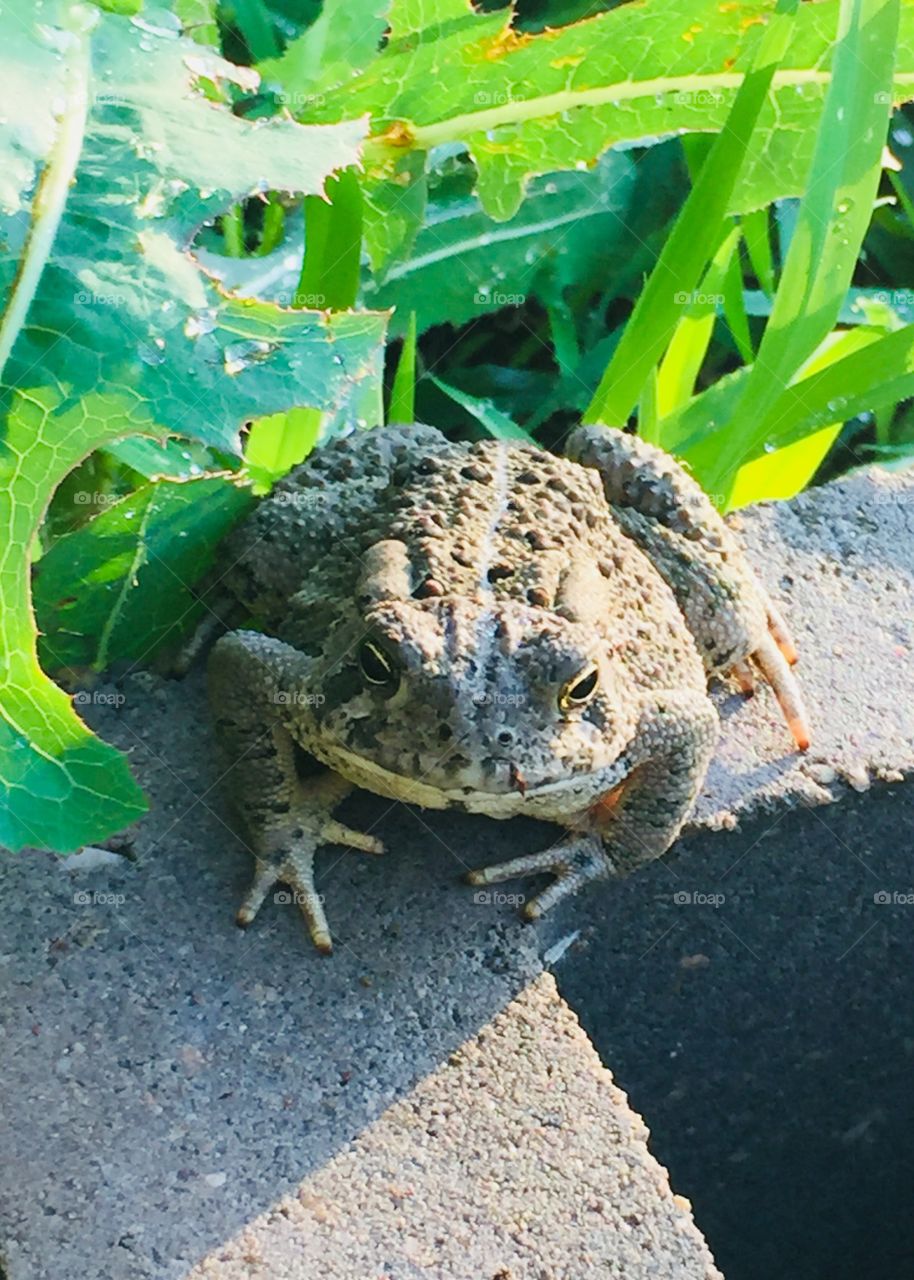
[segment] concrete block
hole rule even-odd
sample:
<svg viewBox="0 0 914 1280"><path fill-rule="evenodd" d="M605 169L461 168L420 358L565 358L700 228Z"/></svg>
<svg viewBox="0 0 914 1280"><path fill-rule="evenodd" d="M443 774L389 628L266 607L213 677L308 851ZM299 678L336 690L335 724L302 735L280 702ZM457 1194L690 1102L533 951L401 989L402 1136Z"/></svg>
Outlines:
<svg viewBox="0 0 914 1280"><path fill-rule="evenodd" d="M671 1193L665 1174L646 1149L647 1130L603 1066L568 1006L558 997L552 975L543 975L329 1163L190 1272L186 1280L302 1280L384 1276L394 1280L584 1280L613 1277L688 1280L722 1280L683 1200Z"/></svg>
<svg viewBox="0 0 914 1280"><path fill-rule="evenodd" d="M854 943L855 982L809 950L841 916L850 942L871 923L872 892L905 889L903 825L893 846L884 822L873 875L861 873L860 835L841 848L844 806L888 804L908 791L885 784L858 798L856 789L909 772L914 744L911 650L914 645L914 478L869 473L742 517L755 559L798 630L816 737L810 757L797 759L767 692L748 704L723 692L724 736L690 835L665 858L627 882L599 886L535 927L522 926L504 897L481 901L457 879L465 869L543 846L554 829L522 819L507 823L420 812L361 793L346 803L343 820L378 831L391 851L383 860L328 849L318 877L338 946L329 962L313 953L294 906L271 902L245 935L231 921L250 874L250 857L225 823L199 671L178 684L137 672L120 680L124 703L88 708L99 731L127 751L154 804L128 838L134 861L90 858L72 863L30 852L0 862L5 921L0 946L0 1255L12 1280L78 1275L90 1280L167 1280L181 1276L318 1172L526 989L549 961L603 1056L654 1128L653 1147L673 1170L673 1187L699 1203L698 1225L714 1216L708 1206L743 1181L756 1190L756 1218L776 1242L763 1210L768 1184L748 1142L720 1153L712 1088L752 1126L727 1055L742 1050L754 1105L759 1104L768 1023L780 1015L769 1000L762 1026L752 1017L762 991L827 1005L849 989L848 1027L865 1046L868 964L884 986L879 1011L895 1010L888 1057L869 1063L872 1079L896 1079L902 1046L914 1042L908 957L897 903L889 958ZM822 1039L834 1031L826 1019L813 1045L843 1087L867 1088L864 1069L842 1075ZM688 1095L678 1111L680 1042L692 1044L688 1079L704 1101L690 1119ZM723 1249L729 1280L756 1275L736 1249L732 1217ZM825 823L832 836L814 841L810 824L783 843L791 810L809 824ZM759 1107L767 1136L788 1133L792 1117ZM741 918L695 898L713 892L731 893ZM743 1166L729 1179L698 1178L731 1157ZM675 893L691 893L692 915L679 910ZM829 1079L816 1078L823 1098L837 1096ZM881 1126L872 1120L857 1142L869 1142ZM733 874L740 891L715 886ZM822 884L831 904L820 922Z"/></svg>

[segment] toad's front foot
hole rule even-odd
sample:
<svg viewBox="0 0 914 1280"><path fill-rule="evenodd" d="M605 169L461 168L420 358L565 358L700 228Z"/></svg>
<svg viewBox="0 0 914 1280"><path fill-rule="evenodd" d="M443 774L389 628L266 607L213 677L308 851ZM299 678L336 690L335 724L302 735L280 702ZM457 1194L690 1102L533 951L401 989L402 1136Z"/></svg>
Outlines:
<svg viewBox="0 0 914 1280"><path fill-rule="evenodd" d="M550 848L531 855L526 855L468 873L466 878L469 883L478 886L492 884L524 876L551 873L557 878L535 897L525 903L521 913L528 920L537 919L558 902L575 893L584 883L614 875L615 869L599 838L592 836L579 836L561 841Z"/></svg>
<svg viewBox="0 0 914 1280"><path fill-rule="evenodd" d="M295 806L294 816L285 819L282 826L266 830L258 842L263 851L255 853L256 865L254 880L236 915L238 924L246 928L253 920L270 890L279 882L289 885L293 893L276 899L296 902L303 914L315 947L324 954L332 953L332 940L321 897L316 891L314 881L314 855L323 844L336 844L375 854L384 853L384 845L376 837L355 830L332 818L328 802L337 803L338 796L310 794Z"/></svg>

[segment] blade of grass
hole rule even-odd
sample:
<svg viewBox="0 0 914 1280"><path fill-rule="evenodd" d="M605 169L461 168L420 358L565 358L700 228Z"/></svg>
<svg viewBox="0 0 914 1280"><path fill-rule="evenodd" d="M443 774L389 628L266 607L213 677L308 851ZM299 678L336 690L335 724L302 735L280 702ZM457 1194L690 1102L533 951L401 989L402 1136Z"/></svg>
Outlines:
<svg viewBox="0 0 914 1280"><path fill-rule="evenodd" d="M835 324L869 221L878 183L891 101L895 43L899 17L899 0L842 0L839 12L838 39L808 182L770 317L755 362L728 428L717 435L717 457L707 480L711 491L729 493L740 466L760 451L772 426L771 410L800 367Z"/></svg>
<svg viewBox="0 0 914 1280"><path fill-rule="evenodd" d="M638 409L638 435L648 443L660 445L659 416L658 408L659 392L658 388L659 372L655 367L649 374L644 386Z"/></svg>
<svg viewBox="0 0 914 1280"><path fill-rule="evenodd" d="M244 208L242 204L236 203L226 210L221 219L224 246L227 256L235 258L245 257L244 234Z"/></svg>
<svg viewBox="0 0 914 1280"><path fill-rule="evenodd" d="M734 509L759 501L792 497L806 487L842 429L844 419L840 419L772 452L766 452L741 467L735 479L727 509ZM819 350L802 369L802 376L806 378L836 363L843 358L876 342L884 331L859 328L854 330L834 331L829 334Z"/></svg>
<svg viewBox="0 0 914 1280"><path fill-rule="evenodd" d="M863 347L802 378L784 390L763 421L767 431L776 436L782 448L815 431L867 411L875 411L914 395L914 323L887 335L873 339L872 332L860 327L844 336L862 335ZM708 488L716 459L716 435L708 433L709 423L730 421L742 399L751 371L741 370L715 384L681 411L662 424L667 445L687 461L698 479ZM765 454L764 437L745 461Z"/></svg>
<svg viewBox="0 0 914 1280"><path fill-rule="evenodd" d="M425 374L437 387L470 414L493 438L505 440L518 440L530 443L535 443L532 436L493 406L490 401L469 395L448 384L431 374Z"/></svg>
<svg viewBox="0 0 914 1280"><path fill-rule="evenodd" d="M256 250L257 256L264 256L270 254L278 247L282 240L285 228L285 208L275 193L270 193L266 203L263 208L263 217L260 235L260 241Z"/></svg>
<svg viewBox="0 0 914 1280"><path fill-rule="evenodd" d="M361 262L362 218L362 192L355 169L348 169L326 181L326 198L310 195L304 199L305 233L305 248L303 265L293 304L297 307L315 307L320 309L345 310L354 306L358 294Z"/></svg>
<svg viewBox="0 0 914 1280"><path fill-rule="evenodd" d="M563 378L571 377L577 368L581 358L573 314L564 301L556 300L547 307L551 338L555 359Z"/></svg>
<svg viewBox="0 0 914 1280"><path fill-rule="evenodd" d="M662 419L690 398L711 338L719 304L723 301L724 280L727 267L739 245L740 231L734 225L720 240L699 288L687 299L687 308L678 323L658 371L657 382L657 411Z"/></svg>
<svg viewBox="0 0 914 1280"><path fill-rule="evenodd" d="M737 249L732 256L725 272L723 282L724 314L732 337L742 360L747 364L753 362L754 354L745 303L744 285L740 255Z"/></svg>
<svg viewBox="0 0 914 1280"><path fill-rule="evenodd" d="M769 232L769 211L767 207L740 216L740 223L744 241L752 268L762 290L772 297L775 290L774 267Z"/></svg>
<svg viewBox="0 0 914 1280"><path fill-rule="evenodd" d="M716 247L734 185L742 167L759 114L766 101L773 76L790 42L798 0L779 0L758 46L753 65L743 78L725 124L715 141L622 335L622 339L584 415L584 422L624 423L638 399L649 372L659 362L674 331L680 313L677 298L693 292Z"/></svg>
<svg viewBox="0 0 914 1280"><path fill-rule="evenodd" d="M903 184L899 179L897 173L887 169L887 176L910 227L914 229L914 205Z"/></svg>
<svg viewBox="0 0 914 1280"><path fill-rule="evenodd" d="M411 423L415 421L416 344L417 336L416 312L411 311L398 362L391 393L388 417L388 423Z"/></svg>

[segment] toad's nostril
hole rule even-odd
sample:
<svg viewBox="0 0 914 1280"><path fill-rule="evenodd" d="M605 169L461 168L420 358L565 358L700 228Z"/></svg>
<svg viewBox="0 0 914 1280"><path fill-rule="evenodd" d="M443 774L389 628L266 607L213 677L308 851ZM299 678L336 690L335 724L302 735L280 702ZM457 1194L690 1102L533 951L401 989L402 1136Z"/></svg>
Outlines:
<svg viewBox="0 0 914 1280"><path fill-rule="evenodd" d="M506 747L512 745L515 739L515 736L513 731L509 729L502 729L497 734L496 739L499 745Z"/></svg>

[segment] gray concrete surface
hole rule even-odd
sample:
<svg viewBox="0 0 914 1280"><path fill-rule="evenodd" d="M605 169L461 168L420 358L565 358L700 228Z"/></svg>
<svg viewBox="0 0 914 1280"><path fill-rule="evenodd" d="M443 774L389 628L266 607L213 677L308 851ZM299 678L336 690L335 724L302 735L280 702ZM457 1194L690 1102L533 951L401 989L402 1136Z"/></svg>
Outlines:
<svg viewBox="0 0 914 1280"><path fill-rule="evenodd" d="M190 1273L188 1280L239 1280L256 1275L278 1280L348 1280L379 1275L430 1280L578 1280L649 1275L660 1280L722 1280L683 1199L672 1194L665 1175L647 1150L647 1128L633 1113L546 973L344 1151Z"/></svg>
<svg viewBox="0 0 914 1280"><path fill-rule="evenodd" d="M138 673L120 680L121 706L100 700L88 713L105 737L126 749L155 806L123 844L134 861L21 854L0 864L5 917L0 953L3 1060L0 1095L0 1251L11 1280L77 1275L118 1280L179 1277L321 1167L493 1017L580 931L555 967L603 1055L649 1120L662 1158L673 1137L687 1132L699 1173L718 1172L717 1125L662 1107L663 1134L651 1109L679 1087L672 1064L688 1018L705 1030L692 1065L711 1080L728 1080L729 1043L700 999L708 968L720 978L707 999L728 1002L732 1038L750 1055L768 1044L752 1014L770 964L784 989L840 1008L841 972L828 984L809 962L809 943L834 927L831 915L819 922L814 893L834 859L850 877L835 876L830 902L846 902L846 919L863 925L869 881L857 881L858 857L839 852L844 808L804 809L909 771L914 743L911 652L914 639L914 477L860 476L744 519L754 557L798 632L816 737L810 757L793 757L771 698L723 698L726 731L690 838L630 882L599 887L536 927L521 926L508 902L481 902L456 878L465 868L540 846L551 830L521 819L509 824L419 812L360 793L346 803L343 819L377 830L392 852L380 860L328 850L319 877L338 948L329 962L312 953L294 907L271 903L246 935L231 922L249 873L249 858L224 821L199 672L176 684ZM751 921L778 920L760 969L740 968L748 923L702 901L731 862L743 869L740 900ZM908 966L894 952L877 971L898 1026L891 1050L914 1043ZM783 846L777 824L799 802L808 822L828 821L837 844ZM752 1275L730 1236L723 1243L730 1280ZM750 1152L736 1173L759 1189L764 1219L764 1179ZM739 817L761 824L750 849L727 830ZM886 888L903 885L904 850L899 839ZM810 905L808 928L796 926L790 888ZM720 957L701 943L709 911L718 931ZM884 785L855 803L886 804L898 789ZM764 1115L767 1128L786 1133L789 1117L776 1108ZM671 1159L674 1188L698 1199ZM866 1037L864 1014L848 1024Z"/></svg>

